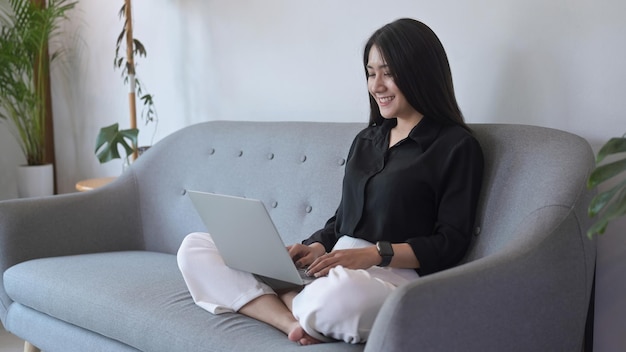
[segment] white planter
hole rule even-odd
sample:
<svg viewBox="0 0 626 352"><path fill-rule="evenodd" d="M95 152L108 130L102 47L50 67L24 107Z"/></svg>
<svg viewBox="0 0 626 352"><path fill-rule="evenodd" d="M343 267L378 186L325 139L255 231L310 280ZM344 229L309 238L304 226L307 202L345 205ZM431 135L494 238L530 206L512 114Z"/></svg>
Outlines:
<svg viewBox="0 0 626 352"><path fill-rule="evenodd" d="M21 198L49 196L54 194L54 172L52 164L48 164L44 165L38 165L32 166L24 165L18 167L17 177L18 195Z"/></svg>

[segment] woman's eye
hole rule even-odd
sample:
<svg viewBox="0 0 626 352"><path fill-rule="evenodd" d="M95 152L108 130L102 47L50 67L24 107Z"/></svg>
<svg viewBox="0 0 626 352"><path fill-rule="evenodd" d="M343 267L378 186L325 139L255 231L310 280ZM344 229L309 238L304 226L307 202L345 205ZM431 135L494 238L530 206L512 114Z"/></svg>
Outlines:
<svg viewBox="0 0 626 352"><path fill-rule="evenodd" d="M369 78L375 77L375 73L369 73L368 71L367 76Z"/></svg>
<svg viewBox="0 0 626 352"><path fill-rule="evenodd" d="M392 77L393 76L391 72L385 72L384 75L388 77Z"/></svg>

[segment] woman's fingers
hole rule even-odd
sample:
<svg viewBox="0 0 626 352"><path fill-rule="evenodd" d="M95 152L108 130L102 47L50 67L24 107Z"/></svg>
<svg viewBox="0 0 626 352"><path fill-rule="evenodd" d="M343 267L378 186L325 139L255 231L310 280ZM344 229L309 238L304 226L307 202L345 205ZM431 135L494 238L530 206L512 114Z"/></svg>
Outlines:
<svg viewBox="0 0 626 352"><path fill-rule="evenodd" d="M364 248L354 249L338 250L322 255L312 262L307 271L309 275L318 277L327 275L330 269L339 265L349 269L366 269L376 264L378 256L377 249L373 246Z"/></svg>
<svg viewBox="0 0 626 352"><path fill-rule="evenodd" d="M314 262L317 257L316 250L314 247L308 246L301 244L295 244L287 247L290 256L298 268L302 268L307 266Z"/></svg>

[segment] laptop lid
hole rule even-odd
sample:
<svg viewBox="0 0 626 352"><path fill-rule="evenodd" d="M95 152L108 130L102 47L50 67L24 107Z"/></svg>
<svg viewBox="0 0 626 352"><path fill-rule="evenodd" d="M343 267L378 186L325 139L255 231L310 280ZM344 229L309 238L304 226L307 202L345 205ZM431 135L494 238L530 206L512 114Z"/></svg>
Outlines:
<svg viewBox="0 0 626 352"><path fill-rule="evenodd" d="M195 191L188 191L187 193L204 223L224 261L229 267L278 280L280 282L267 282L273 287L281 286L280 281L296 285L304 285L305 283L292 260L266 208L260 200Z"/></svg>

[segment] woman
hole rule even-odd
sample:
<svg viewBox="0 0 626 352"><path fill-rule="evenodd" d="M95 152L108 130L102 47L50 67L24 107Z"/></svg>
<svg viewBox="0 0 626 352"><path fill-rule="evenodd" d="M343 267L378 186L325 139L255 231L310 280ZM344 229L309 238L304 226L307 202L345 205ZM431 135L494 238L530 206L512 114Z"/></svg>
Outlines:
<svg viewBox="0 0 626 352"><path fill-rule="evenodd" d="M208 233L194 233L186 237L178 253L179 266L195 302L212 313L237 312L267 323L286 333L290 340L304 345L335 340L357 343L366 341L377 313L387 296L398 286L421 276L452 267L462 259L468 248L473 230L476 206L482 181L483 159L481 148L467 127L456 101L447 56L437 36L423 23L410 19L400 19L377 30L367 42L364 52L364 64L371 105L370 125L356 136L348 155L340 204L335 214L323 227L301 243L287 247L297 266L307 267L307 274L320 278L300 290L276 292L250 274L225 267ZM215 287L216 280L226 284Z"/></svg>

